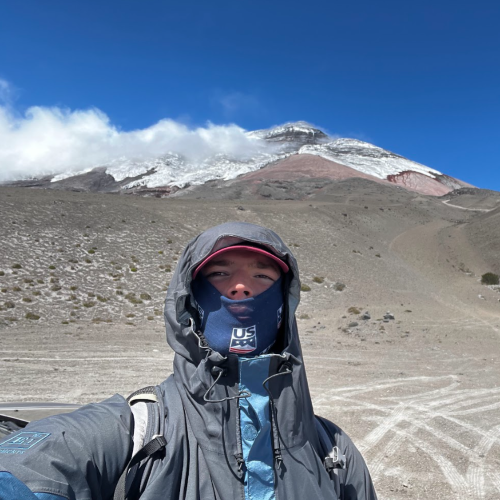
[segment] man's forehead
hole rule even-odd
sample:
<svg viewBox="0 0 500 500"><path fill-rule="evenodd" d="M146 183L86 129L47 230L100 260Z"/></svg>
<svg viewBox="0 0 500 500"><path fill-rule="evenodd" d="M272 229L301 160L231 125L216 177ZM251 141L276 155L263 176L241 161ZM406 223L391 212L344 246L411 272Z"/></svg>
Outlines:
<svg viewBox="0 0 500 500"><path fill-rule="evenodd" d="M266 267L280 268L270 257L244 249L233 249L235 250L230 250L221 255L210 260L204 267L221 266L230 266L242 263L261 268Z"/></svg>

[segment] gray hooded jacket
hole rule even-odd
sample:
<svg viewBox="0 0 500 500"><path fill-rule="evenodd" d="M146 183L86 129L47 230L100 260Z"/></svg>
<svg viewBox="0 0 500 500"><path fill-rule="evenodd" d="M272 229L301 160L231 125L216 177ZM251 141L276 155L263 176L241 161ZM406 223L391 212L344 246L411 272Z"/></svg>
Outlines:
<svg viewBox="0 0 500 500"><path fill-rule="evenodd" d="M318 437L295 319L295 311L299 302L300 286L297 264L289 249L273 231L249 223L228 223L207 230L188 244L180 260L169 287L165 304L165 316L168 342L175 352L174 374L159 386L163 398L165 451L148 464L149 473L140 486L141 500L188 499L218 500L245 499L244 478L239 420L239 386L238 359L236 355L223 356L211 350L196 331L196 312L190 286L193 271L213 250L244 240L263 245L285 260L290 267L285 288L284 334L274 346L266 384L270 394L272 443L275 460L275 495L278 500L337 499L334 484L323 463L325 456ZM52 493L72 500L111 499L119 478L132 454L133 445L134 419L126 399L117 395L101 403L86 406L70 414L57 416L31 423L24 431L48 435L23 453L0 453L0 470L9 471L35 492ZM341 498L365 500L377 499L364 460L349 438L335 425L327 423L337 445L346 456L347 468L341 472Z"/></svg>

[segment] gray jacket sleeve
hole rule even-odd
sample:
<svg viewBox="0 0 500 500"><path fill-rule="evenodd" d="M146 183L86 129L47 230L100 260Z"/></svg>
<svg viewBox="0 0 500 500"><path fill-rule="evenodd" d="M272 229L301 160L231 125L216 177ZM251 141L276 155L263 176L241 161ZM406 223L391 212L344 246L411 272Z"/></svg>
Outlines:
<svg viewBox="0 0 500 500"><path fill-rule="evenodd" d="M375 489L366 464L361 454L347 434L340 428L334 424L323 419L327 425L330 432L334 435L336 444L340 450L346 457L346 468L340 471L341 495L341 500L377 500Z"/></svg>
<svg viewBox="0 0 500 500"><path fill-rule="evenodd" d="M104 500L112 498L116 484L131 456L133 447L132 431L133 419L128 403L122 396L116 395L102 402L85 406L72 413L58 415L30 423L26 428L11 435L0 444L0 470L9 472L21 481L34 492L59 495L70 500Z"/></svg>

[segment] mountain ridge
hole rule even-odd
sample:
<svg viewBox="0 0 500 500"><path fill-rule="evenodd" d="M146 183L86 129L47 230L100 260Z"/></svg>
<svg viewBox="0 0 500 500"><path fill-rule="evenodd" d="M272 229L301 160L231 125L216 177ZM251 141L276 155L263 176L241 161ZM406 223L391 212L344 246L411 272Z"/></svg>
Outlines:
<svg viewBox="0 0 500 500"><path fill-rule="evenodd" d="M250 145L246 154L236 155L222 152L209 156L193 159L174 152L168 152L156 158L144 159L117 158L106 164L76 172L68 172L36 179L14 181L8 185L96 192L116 192L163 196L214 181L223 182L239 179L244 181L244 177L254 172L270 169L294 156L304 159L306 155L315 156L331 163L332 173L325 177L334 179L339 165L350 168L352 176L377 178L407 189L428 195L439 196L460 188L473 186L441 172L369 143L357 139L330 137L320 129L303 121L299 121L245 133ZM319 174L309 163L308 175L311 179L318 178ZM325 163L318 160L318 171L324 172Z"/></svg>

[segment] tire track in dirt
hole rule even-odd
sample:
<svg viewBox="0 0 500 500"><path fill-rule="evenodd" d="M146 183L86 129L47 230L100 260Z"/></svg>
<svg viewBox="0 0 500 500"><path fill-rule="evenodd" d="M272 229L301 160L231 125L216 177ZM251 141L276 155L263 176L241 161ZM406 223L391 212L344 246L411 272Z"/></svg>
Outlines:
<svg viewBox="0 0 500 500"><path fill-rule="evenodd" d="M372 474L375 480L382 479L386 471L393 475L397 469L403 475L411 475L410 471L400 470L402 465L392 462L403 453L402 448L406 444L417 448L437 465L454 498L468 497L478 500L492 498L497 485L494 456L488 459L488 455L493 448L497 449L500 442L500 424L488 430L480 426L486 425L479 417L469 422L455 418L482 414L500 407L500 388L470 389L461 389L455 375L445 377L413 377L402 380L348 387L334 388L314 400L314 406L327 407L326 403L335 401L347 410L369 415L363 418L367 423L376 424L358 444L359 449L370 459ZM385 396L384 392L390 387L402 387L402 382L412 394L403 397ZM460 438L465 433L473 433L478 442L471 448L468 442L461 442ZM448 379L448 385L437 389L425 390L425 384L445 383ZM460 472L464 460L467 464L466 472ZM469 410L460 410L465 406L477 405ZM449 423L444 428L441 419ZM446 450L455 450L453 455Z"/></svg>

